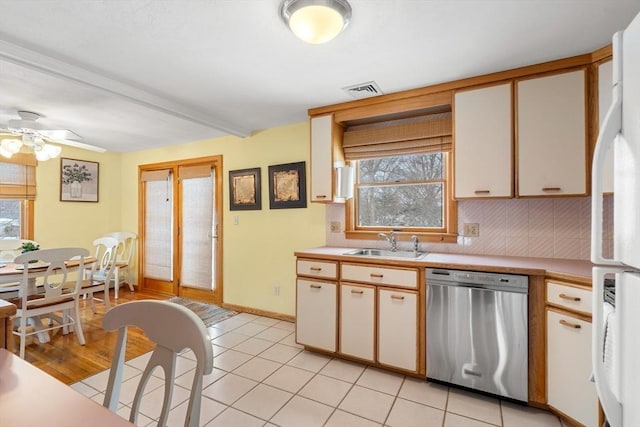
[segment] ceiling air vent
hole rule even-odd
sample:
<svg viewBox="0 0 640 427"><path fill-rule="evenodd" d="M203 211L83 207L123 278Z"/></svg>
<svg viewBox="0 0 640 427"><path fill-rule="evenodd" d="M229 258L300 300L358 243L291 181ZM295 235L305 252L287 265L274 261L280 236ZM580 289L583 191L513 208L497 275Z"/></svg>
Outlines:
<svg viewBox="0 0 640 427"><path fill-rule="evenodd" d="M344 91L351 96L358 99L371 97L376 96L384 94L374 81L369 82L362 83L342 88Z"/></svg>

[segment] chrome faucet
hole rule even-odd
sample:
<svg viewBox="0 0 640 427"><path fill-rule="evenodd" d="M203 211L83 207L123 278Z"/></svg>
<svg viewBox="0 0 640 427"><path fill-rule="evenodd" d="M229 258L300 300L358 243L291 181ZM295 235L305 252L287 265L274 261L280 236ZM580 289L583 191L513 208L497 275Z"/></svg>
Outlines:
<svg viewBox="0 0 640 427"><path fill-rule="evenodd" d="M387 233L379 233L378 236L385 239L389 242L391 251L394 252L397 250L396 241L396 236L394 231L392 230L391 232Z"/></svg>
<svg viewBox="0 0 640 427"><path fill-rule="evenodd" d="M413 247L414 255L416 255L417 257L418 251L419 246L418 248L419 243L418 236L416 235L412 235L411 238L412 244L413 242Z"/></svg>

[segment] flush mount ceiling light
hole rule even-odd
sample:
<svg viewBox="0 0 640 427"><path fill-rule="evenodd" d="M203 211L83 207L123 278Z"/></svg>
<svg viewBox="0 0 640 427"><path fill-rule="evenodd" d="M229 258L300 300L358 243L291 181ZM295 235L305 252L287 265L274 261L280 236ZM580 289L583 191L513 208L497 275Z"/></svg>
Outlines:
<svg viewBox="0 0 640 427"><path fill-rule="evenodd" d="M283 0L280 7L280 14L283 20L297 37L306 42L313 44L319 44L327 42L336 37L349 23L351 16L351 7L346 0Z"/></svg>

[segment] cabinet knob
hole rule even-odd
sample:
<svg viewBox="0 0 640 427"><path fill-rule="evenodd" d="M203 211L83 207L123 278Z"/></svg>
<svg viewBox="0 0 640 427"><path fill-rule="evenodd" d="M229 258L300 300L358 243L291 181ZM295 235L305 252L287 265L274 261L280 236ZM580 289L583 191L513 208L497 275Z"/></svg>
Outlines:
<svg viewBox="0 0 640 427"><path fill-rule="evenodd" d="M320 199L325 199L328 197L325 195L316 195L315 198Z"/></svg>
<svg viewBox="0 0 640 427"><path fill-rule="evenodd" d="M363 294L363 290L351 290L351 293L354 294L361 295Z"/></svg>
<svg viewBox="0 0 640 427"><path fill-rule="evenodd" d="M575 329L580 329L582 325L569 322L563 319L562 319L558 321L560 322L559 323L565 326Z"/></svg>
<svg viewBox="0 0 640 427"><path fill-rule="evenodd" d="M474 193L479 195L482 194L490 194L490 190L475 190Z"/></svg>
<svg viewBox="0 0 640 427"><path fill-rule="evenodd" d="M561 191L561 187L544 187L543 186L542 191L547 192L554 192Z"/></svg>
<svg viewBox="0 0 640 427"><path fill-rule="evenodd" d="M320 285L312 284L311 283L310 288L315 289L320 289L323 287Z"/></svg>
<svg viewBox="0 0 640 427"><path fill-rule="evenodd" d="M561 293L560 295L559 293L559 298L571 301L579 302L581 299L580 297L576 297L564 294L565 293Z"/></svg>
<svg viewBox="0 0 640 427"><path fill-rule="evenodd" d="M375 273L370 273L370 277L375 278L379 278L379 279L383 278L383 274Z"/></svg>
<svg viewBox="0 0 640 427"><path fill-rule="evenodd" d="M401 295L392 294L390 297L391 299L398 300L404 300L405 297Z"/></svg>
<svg viewBox="0 0 640 427"><path fill-rule="evenodd" d="M310 267L310 271L320 272L323 269L320 267Z"/></svg>

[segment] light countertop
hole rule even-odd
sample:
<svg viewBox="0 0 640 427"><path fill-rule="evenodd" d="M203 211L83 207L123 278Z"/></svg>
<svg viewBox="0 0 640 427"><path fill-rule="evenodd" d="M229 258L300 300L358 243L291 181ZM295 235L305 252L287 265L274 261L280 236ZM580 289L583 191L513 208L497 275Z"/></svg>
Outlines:
<svg viewBox="0 0 640 427"><path fill-rule="evenodd" d="M322 258L343 261L364 261L368 263L425 267L436 267L469 270L474 270L532 275L542 275L554 278L575 281L589 285L591 284L591 270L593 265L589 261L545 258L499 256L444 253L429 253L418 259L398 259L367 257L344 254L357 248L335 247L319 247L297 251L294 254L299 257Z"/></svg>

